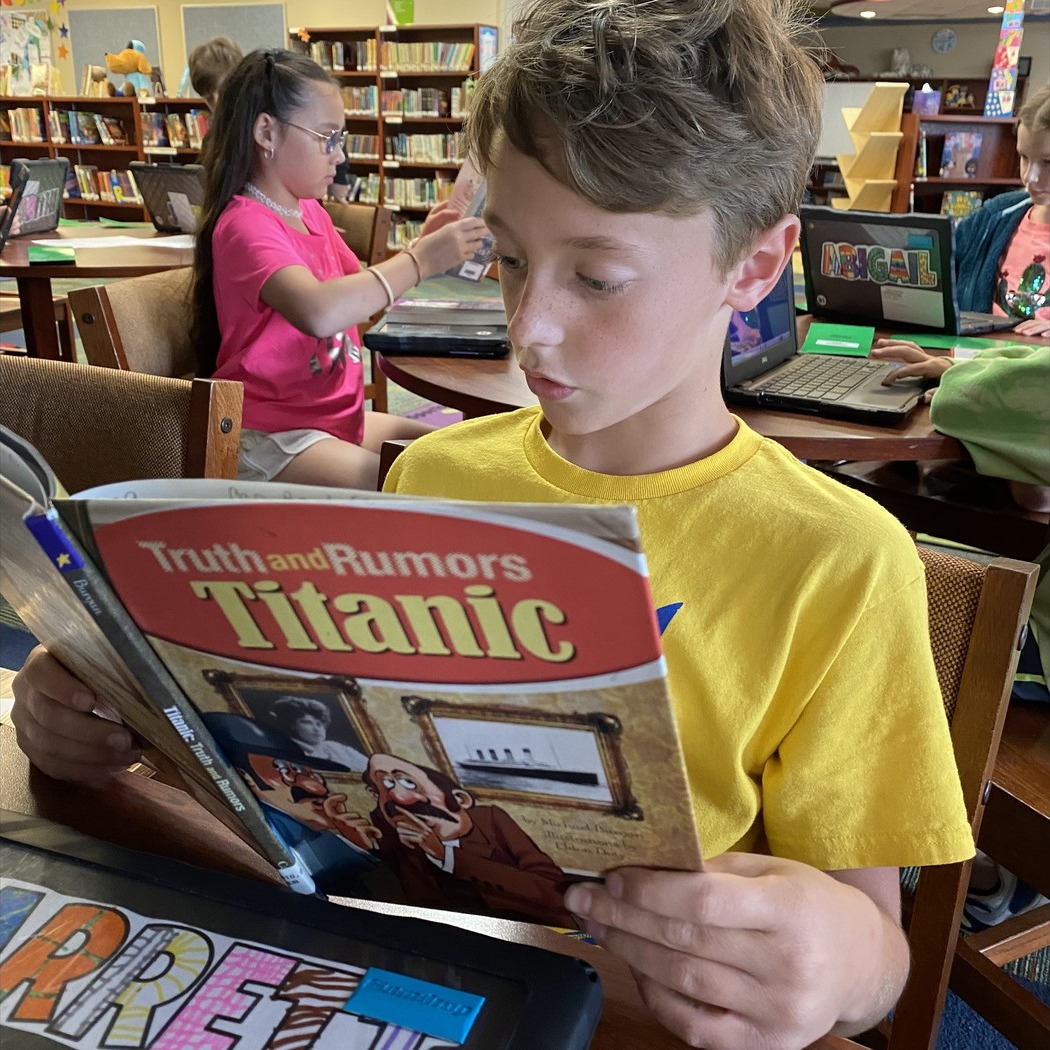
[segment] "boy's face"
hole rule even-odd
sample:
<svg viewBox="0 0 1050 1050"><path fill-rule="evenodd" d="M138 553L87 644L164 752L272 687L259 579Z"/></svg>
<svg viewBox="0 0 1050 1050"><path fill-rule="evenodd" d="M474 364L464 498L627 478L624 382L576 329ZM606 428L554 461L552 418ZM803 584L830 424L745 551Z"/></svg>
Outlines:
<svg viewBox="0 0 1050 1050"><path fill-rule="evenodd" d="M615 474L649 473L690 462L726 444L736 429L719 394L719 365L730 312L726 299L733 276L721 278L716 262L714 224L709 214L678 218L656 213L610 213L586 201L504 140L489 173L485 217L495 237L511 342L529 386L541 402L552 448L565 458L586 469Z"/></svg>
<svg viewBox="0 0 1050 1050"><path fill-rule="evenodd" d="M1024 185L1035 205L1045 207L1050 205L1050 130L1032 130L1021 124L1017 130L1017 147L1020 163L1020 176Z"/></svg>

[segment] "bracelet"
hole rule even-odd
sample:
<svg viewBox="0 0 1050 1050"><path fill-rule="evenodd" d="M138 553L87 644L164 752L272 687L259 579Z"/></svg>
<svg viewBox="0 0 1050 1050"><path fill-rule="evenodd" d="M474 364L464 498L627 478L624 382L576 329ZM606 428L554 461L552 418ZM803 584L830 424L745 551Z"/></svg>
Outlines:
<svg viewBox="0 0 1050 1050"><path fill-rule="evenodd" d="M402 248L402 252L410 258L416 270L417 276L416 282L417 284L423 280L423 275L419 261L412 249L411 245Z"/></svg>
<svg viewBox="0 0 1050 1050"><path fill-rule="evenodd" d="M395 297L389 282L383 274L374 267L368 267L365 272L371 274L378 280L384 291L387 298L386 310L393 305Z"/></svg>

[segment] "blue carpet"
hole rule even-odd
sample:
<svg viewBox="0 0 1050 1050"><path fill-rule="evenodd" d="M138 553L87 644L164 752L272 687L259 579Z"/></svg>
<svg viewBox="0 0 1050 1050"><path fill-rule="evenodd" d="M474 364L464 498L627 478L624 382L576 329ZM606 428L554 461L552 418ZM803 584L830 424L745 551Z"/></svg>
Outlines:
<svg viewBox="0 0 1050 1050"><path fill-rule="evenodd" d="M1015 1044L1005 1038L953 993L949 992L936 1050L1016 1050ZM1015 978L1024 987L1033 993L1044 1003L1050 1003L1050 987L1043 983L1034 982L1020 978Z"/></svg>

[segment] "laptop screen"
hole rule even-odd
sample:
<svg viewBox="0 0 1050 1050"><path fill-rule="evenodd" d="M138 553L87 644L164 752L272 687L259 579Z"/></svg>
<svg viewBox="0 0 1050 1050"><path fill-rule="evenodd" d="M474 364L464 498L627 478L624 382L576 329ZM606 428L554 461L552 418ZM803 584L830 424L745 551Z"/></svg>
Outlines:
<svg viewBox="0 0 1050 1050"><path fill-rule="evenodd" d="M144 204L156 228L162 231L191 233L195 231L198 216L204 197L204 168L197 164L156 164L134 161L129 168Z"/></svg>
<svg viewBox="0 0 1050 1050"><path fill-rule="evenodd" d="M62 212L64 189L70 162L65 158L43 158L30 160L19 158L11 162L11 185L22 185L22 195L9 230L11 236L55 230Z"/></svg>
<svg viewBox="0 0 1050 1050"><path fill-rule="evenodd" d="M956 331L958 318L952 269L952 226L950 218L938 215L858 212L805 205L799 210L802 221L801 242L808 307L814 315L846 323L871 324L880 327L906 326L941 331Z"/></svg>
<svg viewBox="0 0 1050 1050"><path fill-rule="evenodd" d="M770 369L796 353L796 341L793 272L789 261L773 289L754 309L746 312L732 311L724 355L723 370L724 387L731 387Z"/></svg>

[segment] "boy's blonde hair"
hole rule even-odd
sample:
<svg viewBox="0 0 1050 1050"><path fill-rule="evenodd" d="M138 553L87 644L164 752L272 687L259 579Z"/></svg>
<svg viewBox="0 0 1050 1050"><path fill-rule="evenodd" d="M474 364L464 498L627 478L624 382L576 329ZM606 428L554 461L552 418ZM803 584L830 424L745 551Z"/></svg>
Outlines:
<svg viewBox="0 0 1050 1050"><path fill-rule="evenodd" d="M207 99L214 99L223 81L229 73L243 58L241 50L233 40L225 36L218 36L194 48L190 53L187 61L191 85L200 97Z"/></svg>
<svg viewBox="0 0 1050 1050"><path fill-rule="evenodd" d="M1033 94L1024 104L1018 113L1018 122L1031 132L1040 132L1050 129L1050 82Z"/></svg>
<svg viewBox="0 0 1050 1050"><path fill-rule="evenodd" d="M715 219L719 261L725 271L740 259L757 234L797 209L812 164L821 125L823 78L802 37L809 29L795 0L531 0L515 25L515 39L478 82L466 129L468 147L483 167L492 165L497 144L504 133L516 150L539 161L551 175L598 207L615 212L656 212L689 216L709 208Z"/></svg>

